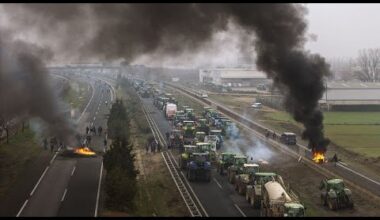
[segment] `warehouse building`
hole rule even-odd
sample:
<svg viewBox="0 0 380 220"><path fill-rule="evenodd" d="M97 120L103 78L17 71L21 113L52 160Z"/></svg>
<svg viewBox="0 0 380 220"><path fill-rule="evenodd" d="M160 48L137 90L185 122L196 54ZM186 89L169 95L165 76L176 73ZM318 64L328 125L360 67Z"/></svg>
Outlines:
<svg viewBox="0 0 380 220"><path fill-rule="evenodd" d="M380 110L380 83L346 82L331 82L327 84L327 89L322 98L319 102L321 107L325 108L329 110Z"/></svg>
<svg viewBox="0 0 380 220"><path fill-rule="evenodd" d="M199 70L199 81L202 83L212 83L216 85L220 85L234 87L255 87L261 84L267 84L271 81L267 77L265 73L254 69L239 69L235 68L235 69L218 68L216 69L203 69Z"/></svg>

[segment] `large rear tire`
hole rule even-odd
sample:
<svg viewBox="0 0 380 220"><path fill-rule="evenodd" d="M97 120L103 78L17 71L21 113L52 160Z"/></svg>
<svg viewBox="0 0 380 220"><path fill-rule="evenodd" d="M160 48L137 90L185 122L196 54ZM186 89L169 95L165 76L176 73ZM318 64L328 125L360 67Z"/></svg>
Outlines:
<svg viewBox="0 0 380 220"><path fill-rule="evenodd" d="M327 201L329 209L335 211L337 208L337 200L335 199L328 199L328 201Z"/></svg>

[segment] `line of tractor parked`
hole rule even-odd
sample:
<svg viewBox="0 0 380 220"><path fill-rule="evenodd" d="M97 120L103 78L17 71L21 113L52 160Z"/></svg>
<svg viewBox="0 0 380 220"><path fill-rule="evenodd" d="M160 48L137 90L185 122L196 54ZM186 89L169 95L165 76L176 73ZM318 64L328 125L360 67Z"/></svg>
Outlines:
<svg viewBox="0 0 380 220"><path fill-rule="evenodd" d="M297 196L284 182L281 176L274 172L262 171L259 164L249 161L247 156L238 154L231 152L222 152L222 149L228 149L228 146L223 146L226 139L234 140L240 137L239 130L233 122L211 107L204 107L203 112L197 115L191 106L183 106L178 109L178 103L172 94L166 93L143 81L135 80L134 85L135 89L145 98L152 97L154 106L163 113L172 126L171 132L166 134L168 148L177 149L180 151L179 162L180 169L185 170L187 179L191 181L204 180L210 183L211 177L211 168L216 167L218 175L226 175L229 182L234 185L235 190L241 195L245 195L246 200L250 203L253 208L260 210L261 216L305 216L305 208ZM353 208L353 202L351 196L351 191L345 187L343 180L339 179L322 180L320 187L321 191L321 202L332 210L336 210L345 207ZM294 144L293 134L288 134L292 138L281 138Z"/></svg>

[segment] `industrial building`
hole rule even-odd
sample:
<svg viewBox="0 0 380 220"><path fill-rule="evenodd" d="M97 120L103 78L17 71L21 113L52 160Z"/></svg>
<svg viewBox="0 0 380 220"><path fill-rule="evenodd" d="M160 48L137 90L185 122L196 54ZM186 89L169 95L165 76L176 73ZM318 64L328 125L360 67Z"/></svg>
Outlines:
<svg viewBox="0 0 380 220"><path fill-rule="evenodd" d="M234 87L255 87L260 84L266 84L270 82L265 73L254 69L242 69L234 68L236 69L228 68L218 68L216 69L203 69L199 70L199 81L202 83L212 83L216 85L220 85Z"/></svg>
<svg viewBox="0 0 380 220"><path fill-rule="evenodd" d="M348 82L328 82L327 85L327 89L322 98L319 102L321 106L330 110L376 110L380 109L380 83Z"/></svg>

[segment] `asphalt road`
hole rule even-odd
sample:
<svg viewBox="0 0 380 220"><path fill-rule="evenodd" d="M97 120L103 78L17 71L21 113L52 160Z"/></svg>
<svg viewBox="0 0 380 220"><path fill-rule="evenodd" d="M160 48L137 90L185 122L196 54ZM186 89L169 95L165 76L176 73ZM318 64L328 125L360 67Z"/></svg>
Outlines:
<svg viewBox="0 0 380 220"><path fill-rule="evenodd" d="M210 217L231 217L254 216L259 216L260 212L249 206L248 202L245 201L245 197L237 194L234 189L232 184L228 183L226 176L221 176L216 173L216 169L212 169L212 179L209 183L205 182L189 182L193 190ZM152 105L152 98L143 98L143 103L147 109L147 113L151 115L164 137L167 131L170 132L171 126L165 118L162 111L160 111ZM177 162L179 155L174 149L173 154L176 156ZM185 176L185 172L181 171L184 174Z"/></svg>
<svg viewBox="0 0 380 220"><path fill-rule="evenodd" d="M62 156L58 153L42 175L27 199L22 206L18 214L20 216L94 216L96 211L100 174L102 166L102 157L100 156L90 158L66 157ZM111 92L106 92L110 88L103 83L98 83L96 80L84 79L89 83L93 85L93 95L88 105L78 123L78 130L81 134L85 134L85 127L94 124L97 128L100 124L105 131L106 125L106 120L105 116L109 111L111 100ZM92 138L91 147L96 151L104 151L103 141L104 133L102 137L97 136ZM107 107L105 101L109 101Z"/></svg>

